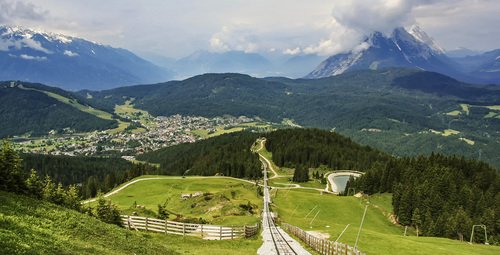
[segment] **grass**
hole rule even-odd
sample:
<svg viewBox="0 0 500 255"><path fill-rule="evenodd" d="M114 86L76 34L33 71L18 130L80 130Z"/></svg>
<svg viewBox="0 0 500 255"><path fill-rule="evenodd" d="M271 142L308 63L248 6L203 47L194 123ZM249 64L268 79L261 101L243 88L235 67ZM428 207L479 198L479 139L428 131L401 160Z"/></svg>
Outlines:
<svg viewBox="0 0 500 255"><path fill-rule="evenodd" d="M117 226L103 223L92 217L48 203L10 193L0 192L0 254L194 254L207 255L230 254L242 255L247 254L255 254L261 243L260 237L222 241L208 241L193 237L186 237L143 232L129 231Z"/></svg>
<svg viewBox="0 0 500 255"><path fill-rule="evenodd" d="M272 210L276 210L282 221L298 226L307 231L316 231L329 234L331 240L336 240L346 225L351 224L339 241L354 246L358 229L364 209L365 202L360 199L352 197L342 197L331 195L320 195L317 191L292 190L288 192L278 192L277 196L272 198L275 205ZM385 194L371 197L363 228L358 245L360 250L370 255L383 254L444 254L499 254L500 247L494 246L474 245L444 238L416 237L413 230L409 230L409 236L403 237L404 228L391 223L387 214L392 208L390 195ZM312 220L318 212L316 219Z"/></svg>
<svg viewBox="0 0 500 255"><path fill-rule="evenodd" d="M150 120L151 115L147 111L135 108L133 104L134 99L130 99L125 102L125 104L121 105L115 105L114 110L115 114L119 115L119 116L127 118L127 117L133 120L137 120L143 125L147 127L154 126L155 124L154 122Z"/></svg>
<svg viewBox="0 0 500 255"><path fill-rule="evenodd" d="M177 214L185 218L202 218L209 221L211 224L224 225L248 225L257 223L260 219L261 205L261 199L258 197L255 185L247 182L228 178L203 177L159 177L163 179L155 180L150 180L134 183L118 193L109 197L124 213L129 214L135 211L140 215L155 217L157 212L158 204L165 204L167 210L171 212L170 219L175 219ZM193 194L197 192L212 194L185 199L180 198L182 194ZM253 214L240 207L240 205L246 205L249 203L254 207ZM146 208L144 209L130 208L135 203ZM156 176L144 176L138 178L151 177L158 177Z"/></svg>
<svg viewBox="0 0 500 255"><path fill-rule="evenodd" d="M469 115L470 111L469 106L468 104L460 104L460 106L462 110L462 111L466 113L466 115Z"/></svg>
<svg viewBox="0 0 500 255"><path fill-rule="evenodd" d="M458 116L462 113L460 111L456 110L446 113L446 115L451 116Z"/></svg>
<svg viewBox="0 0 500 255"><path fill-rule="evenodd" d="M207 130L200 129L191 131L191 133L200 137L204 139L219 136L225 134L242 131L243 130L246 128L239 126L228 128L227 129L222 126L217 126L215 132L211 133Z"/></svg>
<svg viewBox="0 0 500 255"><path fill-rule="evenodd" d="M485 107L491 110L495 110L500 111L500 105L495 105L491 106L487 106Z"/></svg>
<svg viewBox="0 0 500 255"><path fill-rule="evenodd" d="M460 131L455 130L451 129L447 129L443 131L442 135L445 136L455 135L460 134Z"/></svg>
<svg viewBox="0 0 500 255"><path fill-rule="evenodd" d="M99 118L107 120L113 120L113 118L111 114L88 106L85 106L77 102L76 100L65 97L58 94L46 91L40 91L57 100L64 103L76 108L77 109L84 112L91 114Z"/></svg>

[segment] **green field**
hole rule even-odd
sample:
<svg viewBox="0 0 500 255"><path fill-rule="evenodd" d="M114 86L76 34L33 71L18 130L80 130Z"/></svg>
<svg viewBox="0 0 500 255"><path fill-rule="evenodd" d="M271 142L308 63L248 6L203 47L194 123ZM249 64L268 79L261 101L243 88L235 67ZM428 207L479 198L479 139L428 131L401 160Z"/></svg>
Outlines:
<svg viewBox="0 0 500 255"><path fill-rule="evenodd" d="M130 231L114 225L106 224L92 217L45 202L5 192L0 192L0 254L121 254L190 254L209 255L232 254L240 255L255 254L262 242L259 237L222 241L209 241L194 237L182 237L182 236Z"/></svg>
<svg viewBox="0 0 500 255"><path fill-rule="evenodd" d="M130 214L134 212L144 216L155 217L157 212L158 204L166 205L166 209L170 212L170 219L174 220L180 216L183 218L197 219L202 218L212 224L223 225L250 225L259 222L262 205L261 200L257 195L257 188L254 184L234 179L221 177L174 177L142 176L137 179L148 178L153 178L157 177L163 179L141 181L131 185L116 194L109 197L119 208L125 214ZM181 198L181 194L194 194L198 192L204 195L185 199ZM251 213L240 206L241 205L245 206L249 203L253 208ZM135 202L140 208L130 208Z"/></svg>
<svg viewBox="0 0 500 255"><path fill-rule="evenodd" d="M115 105L114 109L114 113L122 117L132 119L130 120L135 120L139 121L142 125L147 127L151 127L156 125L152 120L151 122L151 117L149 113L146 111L139 109L135 108L133 103L134 99L130 99L125 102L125 104L121 105ZM146 130L144 129L139 130L143 132ZM138 132L140 131L135 131Z"/></svg>
<svg viewBox="0 0 500 255"><path fill-rule="evenodd" d="M353 197L342 197L331 195L320 195L317 191L295 190L279 191L276 197L272 198L274 203L273 210L277 211L279 216L282 221L301 227L304 231L315 231L330 235L330 240L336 240L346 225L351 224L339 241L354 246L365 204L363 200ZM393 224L388 217L388 212L392 211L390 195L385 194L372 197L358 245L360 250L370 255L383 254L481 254L500 254L500 247L495 246L475 245L443 238L416 237L414 230L409 229L407 238L403 236L404 228ZM312 220L317 213L316 220Z"/></svg>

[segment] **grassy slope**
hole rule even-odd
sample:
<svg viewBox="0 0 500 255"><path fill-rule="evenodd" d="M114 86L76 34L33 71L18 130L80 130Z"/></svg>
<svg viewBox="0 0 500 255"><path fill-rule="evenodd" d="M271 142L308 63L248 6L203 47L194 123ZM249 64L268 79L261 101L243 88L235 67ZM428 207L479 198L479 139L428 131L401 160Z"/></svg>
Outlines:
<svg viewBox="0 0 500 255"><path fill-rule="evenodd" d="M290 191L279 191L277 196L272 199L276 205L274 208L280 216L281 220L298 226L307 231L311 230L330 234L330 240L335 240L347 224L351 224L339 242L354 245L364 208L364 203L355 197L341 197L329 195L321 195L317 192L294 190ZM443 238L417 237L412 233L407 237L403 237L404 228L391 224L383 212L390 210L390 196L385 195L380 197L375 197L368 210L359 243L360 250L369 254L468 254L499 254L500 247L493 246L475 245ZM316 219L310 224L311 220L318 210L320 211ZM306 218L304 217L317 205L319 206Z"/></svg>
<svg viewBox="0 0 500 255"><path fill-rule="evenodd" d="M135 211L141 214L140 210L130 208L134 201L139 205L145 206L146 210L150 210L149 216L153 216L157 211L157 205L166 203L166 209L173 213L194 218L202 218L208 220L213 224L226 225L249 225L259 222L261 207L261 201L256 192L256 188L254 184L227 178L168 177L163 176L161 180L150 180L134 183L118 193L109 197L120 209L127 213L131 213ZM192 194L196 192L209 192L213 194L213 198L206 202L203 196L189 199L181 199L181 194ZM239 204L246 204L249 202L257 207L254 210L255 214L231 215L242 213ZM136 179L152 177L160 177L158 176L143 176ZM145 216L149 213L141 211ZM172 214L171 219L176 218ZM233 198L232 191L235 192Z"/></svg>
<svg viewBox="0 0 500 255"><path fill-rule="evenodd" d="M252 239L220 241L207 241L197 238L129 231L119 227L103 223L91 217L47 203L16 195L10 193L0 192L0 254L200 254L207 255L230 254L255 254L261 242L257 237Z"/></svg>

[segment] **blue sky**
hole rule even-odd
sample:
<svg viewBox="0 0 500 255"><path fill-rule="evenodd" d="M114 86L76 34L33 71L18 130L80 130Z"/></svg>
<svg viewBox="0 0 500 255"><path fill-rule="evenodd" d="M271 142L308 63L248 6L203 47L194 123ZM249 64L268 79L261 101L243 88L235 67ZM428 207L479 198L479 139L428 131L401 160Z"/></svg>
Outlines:
<svg viewBox="0 0 500 255"><path fill-rule="evenodd" d="M143 54L155 54L175 58L185 56L197 50L223 51L234 50L263 53L275 52L287 54L300 54L311 53L325 56L348 50L357 45L363 36L375 30L389 32L396 27L417 24L447 50L463 47L479 50L500 48L500 1L496 0L309 0L144 0L91 0L79 1L57 0L0 0L0 23L21 26L82 37L94 41L128 49Z"/></svg>

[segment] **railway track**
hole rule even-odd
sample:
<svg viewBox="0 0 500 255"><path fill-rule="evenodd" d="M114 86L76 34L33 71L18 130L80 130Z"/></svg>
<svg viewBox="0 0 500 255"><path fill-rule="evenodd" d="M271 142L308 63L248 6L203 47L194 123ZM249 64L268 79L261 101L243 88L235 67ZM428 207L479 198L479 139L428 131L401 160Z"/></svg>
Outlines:
<svg viewBox="0 0 500 255"><path fill-rule="evenodd" d="M272 242L272 245L268 245L268 250L266 251L259 252L259 254L296 255L309 254L301 246L299 252L296 247L297 243L282 230L276 226L273 216L269 208L269 205L271 202L268 186L267 168L268 166L266 162L262 161L264 168L264 202L263 219L263 223L264 231L267 231L267 235L271 237L267 239ZM295 249L294 246L294 241L295 243Z"/></svg>

